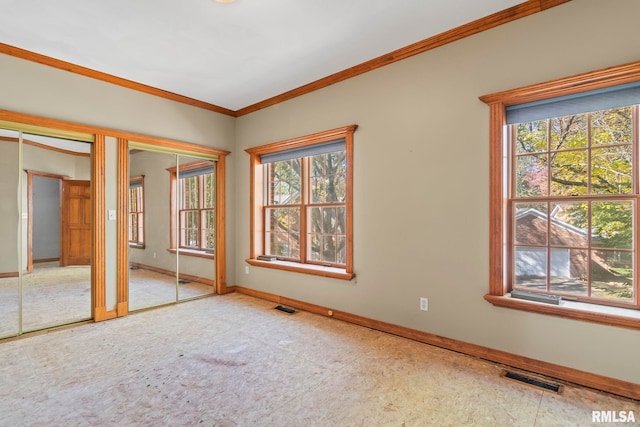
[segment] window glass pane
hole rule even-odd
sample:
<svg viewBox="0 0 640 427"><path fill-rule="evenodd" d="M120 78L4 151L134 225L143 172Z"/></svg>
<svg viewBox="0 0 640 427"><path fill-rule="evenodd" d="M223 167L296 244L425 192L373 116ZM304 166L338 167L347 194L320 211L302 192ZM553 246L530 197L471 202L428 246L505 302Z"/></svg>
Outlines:
<svg viewBox="0 0 640 427"><path fill-rule="evenodd" d="M132 242L137 242L138 240L138 228L137 215L136 213L132 213L128 215L129 217L129 241Z"/></svg>
<svg viewBox="0 0 640 427"><path fill-rule="evenodd" d="M633 192L632 183L632 163L633 151L631 145L617 146L593 149L592 151L591 178L591 194L629 194Z"/></svg>
<svg viewBox="0 0 640 427"><path fill-rule="evenodd" d="M274 255L280 257L298 259L300 258L300 208L288 207L286 208L265 208L265 214L267 218L265 234L266 245L265 249L268 255Z"/></svg>
<svg viewBox="0 0 640 427"><path fill-rule="evenodd" d="M315 261L344 264L345 263L346 223L346 210L344 206L338 207L313 207L309 209L310 225L310 258Z"/></svg>
<svg viewBox="0 0 640 427"><path fill-rule="evenodd" d="M199 195L198 176L192 176L194 177L182 178L180 180L180 209L197 209L199 204Z"/></svg>
<svg viewBox="0 0 640 427"><path fill-rule="evenodd" d="M602 298L614 299L623 302L633 302L633 256L632 252L615 251L605 250L593 250L591 254L590 266L592 289L592 296Z"/></svg>
<svg viewBox="0 0 640 427"><path fill-rule="evenodd" d="M570 294L578 296L586 296L588 292L587 279L587 250L583 250L564 248L551 248L550 283L550 290L554 292Z"/></svg>
<svg viewBox="0 0 640 427"><path fill-rule="evenodd" d="M215 207L215 183L214 174L207 174L203 176L204 194L204 204L203 208L207 209Z"/></svg>
<svg viewBox="0 0 640 427"><path fill-rule="evenodd" d="M516 157L515 176L516 179L515 188L516 197L527 197L546 196L548 192L548 179L547 154L543 155L530 155L520 156Z"/></svg>
<svg viewBox="0 0 640 427"><path fill-rule="evenodd" d="M516 244L521 245L547 245L548 228L547 203L514 203L515 211L515 226L514 239Z"/></svg>
<svg viewBox="0 0 640 427"><path fill-rule="evenodd" d="M269 205L299 204L301 200L301 159L293 159L291 160L283 161L271 163L267 165L267 197Z"/></svg>
<svg viewBox="0 0 640 427"><path fill-rule="evenodd" d="M311 183L311 203L344 202L346 199L346 151L340 151L321 155L311 156L311 163L310 179Z"/></svg>
<svg viewBox="0 0 640 427"><path fill-rule="evenodd" d="M548 151L547 142L547 120L537 121L517 124L516 130L515 153L518 154L542 152Z"/></svg>
<svg viewBox="0 0 640 427"><path fill-rule="evenodd" d="M588 158L586 150L575 150L573 151L567 151L552 153L551 168L551 196L571 196L587 194L587 164Z"/></svg>
<svg viewBox="0 0 640 427"><path fill-rule="evenodd" d="M557 203L551 204L550 227L550 244L554 246L558 246L580 248L588 248L588 206L588 202L569 202L567 203Z"/></svg>
<svg viewBox="0 0 640 427"><path fill-rule="evenodd" d="M184 210L180 212L180 246L185 247L191 247L198 248L199 244L198 237L199 227L198 214L198 210L190 210L188 211Z"/></svg>
<svg viewBox="0 0 640 427"><path fill-rule="evenodd" d="M629 249L633 248L633 221L634 201L601 201L592 203L591 235L593 247L608 248Z"/></svg>
<svg viewBox="0 0 640 427"><path fill-rule="evenodd" d="M137 232L136 241L139 243L144 243L144 224L143 213L138 213L137 216Z"/></svg>
<svg viewBox="0 0 640 427"><path fill-rule="evenodd" d="M214 210L213 209L209 210L202 210L203 218L202 222L203 226L202 230L202 236L203 248L207 249L212 251L215 247L215 217Z"/></svg>
<svg viewBox="0 0 640 427"><path fill-rule="evenodd" d="M143 213L143 186L137 186L135 187L129 188L129 196L128 203L129 201L128 212L128 241L134 243L142 243L143 237L144 222Z"/></svg>
<svg viewBox="0 0 640 427"><path fill-rule="evenodd" d="M632 107L623 107L614 109L599 111L591 113L591 123L592 145L615 144L631 144L633 134Z"/></svg>
<svg viewBox="0 0 640 427"><path fill-rule="evenodd" d="M575 148L583 148L587 146L587 122L585 113L577 115L567 116L550 119L550 133L551 137L550 146L550 151L559 150L563 150Z"/></svg>
<svg viewBox="0 0 640 427"><path fill-rule="evenodd" d="M132 212L136 212L138 208L137 205L137 188L133 188L129 189L129 210Z"/></svg>
<svg viewBox="0 0 640 427"><path fill-rule="evenodd" d="M515 252L515 268L514 287L543 291L546 290L547 264L547 249L543 247L516 247Z"/></svg>

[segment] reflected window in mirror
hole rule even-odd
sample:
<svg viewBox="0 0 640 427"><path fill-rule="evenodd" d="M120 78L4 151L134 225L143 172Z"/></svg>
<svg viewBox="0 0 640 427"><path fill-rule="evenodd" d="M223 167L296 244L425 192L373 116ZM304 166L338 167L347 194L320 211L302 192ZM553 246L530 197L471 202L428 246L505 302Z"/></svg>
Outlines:
<svg viewBox="0 0 640 427"><path fill-rule="evenodd" d="M145 229L144 218L144 175L130 177L129 188L128 219L128 241L130 247L145 248L145 243L144 234Z"/></svg>
<svg viewBox="0 0 640 427"><path fill-rule="evenodd" d="M215 245L215 178L214 161L196 161L181 165L177 170L170 169L172 183L171 188L171 195L172 205L177 207L177 215L172 216L171 225L172 249L179 249L181 253L208 256L213 256Z"/></svg>

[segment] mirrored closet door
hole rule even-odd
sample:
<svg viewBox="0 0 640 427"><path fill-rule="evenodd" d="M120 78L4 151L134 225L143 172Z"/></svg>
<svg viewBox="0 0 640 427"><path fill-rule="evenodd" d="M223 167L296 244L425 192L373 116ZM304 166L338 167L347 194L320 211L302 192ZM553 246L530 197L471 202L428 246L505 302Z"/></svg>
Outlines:
<svg viewBox="0 0 640 427"><path fill-rule="evenodd" d="M128 232L129 258L129 310L133 311L172 303L211 294L215 292L215 190L215 160L144 148L134 143L130 145L129 156Z"/></svg>
<svg viewBox="0 0 640 427"><path fill-rule="evenodd" d="M20 158L19 132L10 130L0 129L0 219L0 269L0 337L17 335L20 330L20 257L21 249L20 238L22 234L20 229L21 177L19 166Z"/></svg>
<svg viewBox="0 0 640 427"><path fill-rule="evenodd" d="M63 132L38 128L29 132L0 128L0 215L3 220L0 224L0 338L85 320L92 319L91 300L91 176L89 136L83 135L84 141L58 136Z"/></svg>

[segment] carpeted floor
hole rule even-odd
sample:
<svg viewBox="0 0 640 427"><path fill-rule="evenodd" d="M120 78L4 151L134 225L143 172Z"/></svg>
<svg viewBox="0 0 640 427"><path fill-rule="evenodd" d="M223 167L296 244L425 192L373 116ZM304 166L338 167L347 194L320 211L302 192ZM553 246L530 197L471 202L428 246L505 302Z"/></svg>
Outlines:
<svg viewBox="0 0 640 427"><path fill-rule="evenodd" d="M439 426L570 426L591 425L593 410L632 411L640 417L640 403L567 384L559 394L502 378L500 366L456 353L306 312L288 314L274 309L273 303L234 293L136 313L130 316L0 343L0 426Z"/></svg>

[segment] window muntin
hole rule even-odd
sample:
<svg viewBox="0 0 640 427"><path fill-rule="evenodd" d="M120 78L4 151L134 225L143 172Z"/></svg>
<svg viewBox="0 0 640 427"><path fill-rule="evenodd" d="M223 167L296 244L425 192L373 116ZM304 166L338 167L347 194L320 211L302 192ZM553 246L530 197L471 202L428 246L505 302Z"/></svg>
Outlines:
<svg viewBox="0 0 640 427"><path fill-rule="evenodd" d="M143 247L145 242L144 237L144 176L139 176L130 178L128 198L129 198L128 209L128 241L130 246Z"/></svg>
<svg viewBox="0 0 640 427"><path fill-rule="evenodd" d="M509 278L509 289L515 288L562 295L567 298L613 305L637 305L635 236L638 189L634 185L638 175L635 157L638 129L638 106L622 107L508 125L510 164L509 228L511 232L509 256L512 261Z"/></svg>

